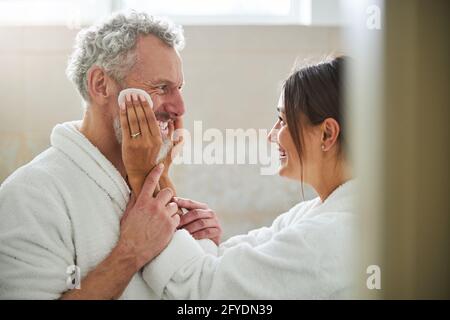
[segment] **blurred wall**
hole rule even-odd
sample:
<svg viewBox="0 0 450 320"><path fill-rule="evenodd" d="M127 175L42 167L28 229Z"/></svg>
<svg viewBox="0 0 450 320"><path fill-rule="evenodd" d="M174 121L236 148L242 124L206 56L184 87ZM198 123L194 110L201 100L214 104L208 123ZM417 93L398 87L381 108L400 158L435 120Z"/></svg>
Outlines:
<svg viewBox="0 0 450 320"><path fill-rule="evenodd" d="M372 0L352 0L352 26L345 34L350 54L354 59L350 80L350 101L351 143L359 185L358 212L362 219L359 239L361 270L356 274L361 277L359 297L381 299L450 299L450 202L449 198L450 172L448 161L450 153L450 131L448 123L450 116L450 43L448 35L450 24L448 17L450 1L400 0L396 1ZM367 8L376 4L384 14L380 30L366 28ZM377 290L365 284L371 273L366 268L374 265L379 267L381 287Z"/></svg>
<svg viewBox="0 0 450 320"><path fill-rule="evenodd" d="M450 299L450 201L449 197L450 181L450 171L448 159L450 155L450 129L448 123L450 116L450 42L448 34L450 23L448 15L450 11L450 2L446 0L403 0L399 1L386 1L385 88L384 110L386 125L386 139L383 144L386 152L384 178L385 202L385 237L381 245L384 253L385 275L384 298L441 299Z"/></svg>
<svg viewBox="0 0 450 320"><path fill-rule="evenodd" d="M184 65L186 85L184 94L187 111L184 125L192 133L194 120L202 120L203 129L216 128L220 130L241 128L270 129L276 118L275 108L278 98L281 82L288 74L296 60L321 57L331 53L341 53L340 29L333 27L264 26L188 26L184 28L188 44L182 54ZM29 161L49 145L49 134L56 123L82 118L81 101L75 89L65 76L65 67L77 30L70 30L64 27L1 27L0 32L0 71L0 182L14 170ZM225 237L270 223L274 217L288 209L302 198L299 183L284 180L276 176L261 176L259 165L178 165L173 167L173 176L179 195L206 202L219 213L225 232ZM305 197L310 199L314 194L306 186Z"/></svg>

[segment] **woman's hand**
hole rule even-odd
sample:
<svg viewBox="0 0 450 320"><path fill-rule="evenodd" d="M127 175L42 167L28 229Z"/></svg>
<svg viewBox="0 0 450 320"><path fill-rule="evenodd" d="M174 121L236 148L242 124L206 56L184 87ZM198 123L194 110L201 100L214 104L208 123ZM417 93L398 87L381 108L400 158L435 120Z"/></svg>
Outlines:
<svg viewBox="0 0 450 320"><path fill-rule="evenodd" d="M169 169L172 163L174 158L177 156L180 151L183 144L183 138L182 134L183 124L182 118L178 118L173 121L169 121L168 126L168 138L170 142L170 150L165 158L163 162L164 164L164 170L162 174L162 179L168 179L168 175Z"/></svg>
<svg viewBox="0 0 450 320"><path fill-rule="evenodd" d="M174 197L173 200L179 207L188 210L185 214L181 216L180 222L178 229L182 228L187 230L196 240L204 239L211 239L216 245L220 244L222 234L222 230L217 216L215 212L209 208L207 204L202 203L184 198Z"/></svg>
<svg viewBox="0 0 450 320"><path fill-rule="evenodd" d="M145 179L148 174L156 164L157 157L163 143L159 127L154 113L145 98L139 95L132 94L126 96L125 103L120 106L120 119L122 131L122 157L130 185L136 196L138 196L144 183Z"/></svg>

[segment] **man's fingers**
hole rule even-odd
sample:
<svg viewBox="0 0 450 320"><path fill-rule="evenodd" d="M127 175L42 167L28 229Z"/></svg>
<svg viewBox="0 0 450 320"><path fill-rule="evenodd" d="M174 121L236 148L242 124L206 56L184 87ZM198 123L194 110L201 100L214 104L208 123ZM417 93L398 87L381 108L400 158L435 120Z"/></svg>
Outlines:
<svg viewBox="0 0 450 320"><path fill-rule="evenodd" d="M215 216L211 210L201 209L195 209L190 211L189 211L182 216L180 220L180 227L182 227L196 220L201 219L211 218Z"/></svg>
<svg viewBox="0 0 450 320"><path fill-rule="evenodd" d="M174 195L172 189L168 188L164 188L157 194L156 199L164 203L165 206L168 202L169 203L173 196Z"/></svg>
<svg viewBox="0 0 450 320"><path fill-rule="evenodd" d="M177 214L178 210L178 206L177 204L173 202L169 202L166 207L168 210L169 216L173 216L173 215Z"/></svg>
<svg viewBox="0 0 450 320"><path fill-rule="evenodd" d="M131 193L131 195L125 210L124 213L121 218L120 223L121 224L125 221L136 201L136 197L135 197L134 193Z"/></svg>
<svg viewBox="0 0 450 320"><path fill-rule="evenodd" d="M156 197L158 193L159 193L161 189L160 187L160 183L158 183L155 188L153 195L153 197Z"/></svg>
<svg viewBox="0 0 450 320"><path fill-rule="evenodd" d="M148 195L146 196L153 197L154 192L157 185L158 185L159 179L162 173L164 165L161 163L153 168L147 176L143 186L141 194Z"/></svg>
<svg viewBox="0 0 450 320"><path fill-rule="evenodd" d="M134 193L132 192L129 199L126 209L127 210L132 207L133 207L136 201L136 197Z"/></svg>
<svg viewBox="0 0 450 320"><path fill-rule="evenodd" d="M173 223L172 225L174 229L175 230L179 224L180 218L181 217L177 214L175 214L171 217L172 219L172 223Z"/></svg>
<svg viewBox="0 0 450 320"><path fill-rule="evenodd" d="M217 220L212 218L208 218L210 219L200 219L183 226L182 228L186 229L190 234L193 234L201 230L209 228L219 228L219 226Z"/></svg>
<svg viewBox="0 0 450 320"><path fill-rule="evenodd" d="M189 210L192 209L208 209L208 207L206 204L195 201L188 199L176 197L174 197L174 201L178 204L179 207L184 208Z"/></svg>

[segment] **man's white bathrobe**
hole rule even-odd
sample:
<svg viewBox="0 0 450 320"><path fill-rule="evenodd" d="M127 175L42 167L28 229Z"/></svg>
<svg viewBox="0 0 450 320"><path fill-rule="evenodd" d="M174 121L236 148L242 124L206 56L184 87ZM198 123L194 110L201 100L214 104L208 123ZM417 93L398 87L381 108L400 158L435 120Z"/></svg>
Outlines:
<svg viewBox="0 0 450 320"><path fill-rule="evenodd" d="M144 278L157 295L163 298L190 299L313 299L351 298L355 275L353 265L354 246L353 235L356 220L353 213L354 189L354 181L349 181L338 188L322 203L320 198L299 203L288 212L279 216L269 228L264 227L250 232L246 235L233 237L218 247L212 246L207 254L192 238L185 230L177 231L169 245L159 256L146 266L143 272Z"/></svg>
<svg viewBox="0 0 450 320"><path fill-rule="evenodd" d="M67 268L72 265L80 266L82 278L111 252L119 237L120 219L128 203L130 191L125 181L113 165L76 128L76 121L55 126L51 135L51 147L41 154L28 164L14 172L0 187L0 299L56 299L66 290ZM135 299L157 298L138 272L123 293L122 298Z"/></svg>

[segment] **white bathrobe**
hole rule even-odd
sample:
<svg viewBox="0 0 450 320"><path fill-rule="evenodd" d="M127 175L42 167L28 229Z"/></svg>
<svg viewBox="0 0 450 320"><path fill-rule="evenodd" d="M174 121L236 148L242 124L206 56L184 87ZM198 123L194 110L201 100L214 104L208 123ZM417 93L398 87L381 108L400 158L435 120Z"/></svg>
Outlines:
<svg viewBox="0 0 450 320"><path fill-rule="evenodd" d="M51 147L38 156L28 164L20 168L4 181L0 189L0 299L57 299L67 289L66 280L70 275L66 273L68 266L77 265L80 269L83 277L106 257L115 245L119 236L120 219L127 205L130 191L125 181L116 169L78 130L76 121L55 126L51 136ZM132 279L121 297L129 299L151 299L156 297L139 272Z"/></svg>
<svg viewBox="0 0 450 320"><path fill-rule="evenodd" d="M146 266L143 272L144 278L157 295L163 298L188 299L317 299L348 298L352 297L354 270L353 260L354 248L353 233L356 221L352 206L354 199L354 181L349 181L338 188L322 203L320 198L299 203L288 212L279 216L269 228L264 227L250 232L246 235L236 236L221 244L219 248L212 246L207 254L185 230L177 231L168 247L156 258Z"/></svg>

